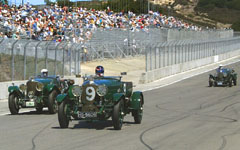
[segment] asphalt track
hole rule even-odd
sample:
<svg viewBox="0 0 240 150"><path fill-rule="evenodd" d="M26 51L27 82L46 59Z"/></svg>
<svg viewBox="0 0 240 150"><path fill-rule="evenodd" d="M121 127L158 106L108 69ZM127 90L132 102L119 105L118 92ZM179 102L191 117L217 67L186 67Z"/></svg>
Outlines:
<svg viewBox="0 0 240 150"><path fill-rule="evenodd" d="M150 150L154 149L169 150L240 150L240 145L239 141L240 135L240 90L239 85L231 87L208 87L208 72L156 90L144 92L145 101L144 110L143 122L139 125L134 124L131 115L126 116L122 130L118 131L113 130L111 120L98 122L72 121L68 129L60 129L58 124L57 115L49 115L47 111L42 114L37 114L33 111L22 113L18 115L8 115L0 116L0 150L7 150L19 149L28 150L48 149L57 150L73 149L88 150ZM235 68L236 72L240 75L239 62L230 66Z"/></svg>

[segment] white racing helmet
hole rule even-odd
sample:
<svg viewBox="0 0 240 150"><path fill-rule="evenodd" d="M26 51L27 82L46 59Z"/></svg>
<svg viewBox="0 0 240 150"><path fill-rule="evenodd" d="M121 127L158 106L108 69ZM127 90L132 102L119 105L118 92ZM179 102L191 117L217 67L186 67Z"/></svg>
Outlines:
<svg viewBox="0 0 240 150"><path fill-rule="evenodd" d="M47 77L48 75L48 70L47 69L43 69L41 70L41 74L43 77Z"/></svg>

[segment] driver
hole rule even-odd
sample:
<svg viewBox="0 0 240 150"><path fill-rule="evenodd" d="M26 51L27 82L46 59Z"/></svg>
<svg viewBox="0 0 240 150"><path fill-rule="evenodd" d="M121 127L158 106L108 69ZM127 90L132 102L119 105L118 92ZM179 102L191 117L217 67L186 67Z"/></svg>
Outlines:
<svg viewBox="0 0 240 150"><path fill-rule="evenodd" d="M48 70L46 69L42 69L41 72L41 76L43 77L47 77L48 75Z"/></svg>
<svg viewBox="0 0 240 150"><path fill-rule="evenodd" d="M222 68L223 70L223 66L224 65L220 64L217 70L217 72L221 72Z"/></svg>
<svg viewBox="0 0 240 150"><path fill-rule="evenodd" d="M96 76L100 77L104 76L104 67L102 66L97 66L95 70L95 72Z"/></svg>

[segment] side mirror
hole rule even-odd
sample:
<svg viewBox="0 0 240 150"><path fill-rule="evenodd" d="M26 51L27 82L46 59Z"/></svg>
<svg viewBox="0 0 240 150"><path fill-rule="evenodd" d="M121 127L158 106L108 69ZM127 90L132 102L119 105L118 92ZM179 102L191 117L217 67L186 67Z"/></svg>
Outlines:
<svg viewBox="0 0 240 150"><path fill-rule="evenodd" d="M81 78L81 74L76 74L76 78Z"/></svg>
<svg viewBox="0 0 240 150"><path fill-rule="evenodd" d="M121 72L122 77L123 75L127 75L127 72Z"/></svg>

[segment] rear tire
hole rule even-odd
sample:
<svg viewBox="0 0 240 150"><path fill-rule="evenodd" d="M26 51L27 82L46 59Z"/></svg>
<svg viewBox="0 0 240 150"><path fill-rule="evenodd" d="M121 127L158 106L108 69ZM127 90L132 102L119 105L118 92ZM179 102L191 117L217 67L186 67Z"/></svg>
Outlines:
<svg viewBox="0 0 240 150"><path fill-rule="evenodd" d="M9 109L12 115L14 115L18 114L20 108L19 108L18 104L19 98L14 94L10 94L12 95L9 95L8 103L9 107Z"/></svg>
<svg viewBox="0 0 240 150"><path fill-rule="evenodd" d="M121 130L123 122L124 116L123 112L124 106L122 98L114 107L113 110L112 118L113 124L115 130Z"/></svg>
<svg viewBox="0 0 240 150"><path fill-rule="evenodd" d="M229 87L232 87L232 84L233 80L231 79L229 79Z"/></svg>
<svg viewBox="0 0 240 150"><path fill-rule="evenodd" d="M65 101L64 101L59 105L58 112L58 120L61 128L68 128L69 124L69 117L67 115L67 108L68 110L67 106L68 107Z"/></svg>
<svg viewBox="0 0 240 150"><path fill-rule="evenodd" d="M48 103L48 109L50 114L55 114L57 111L57 105L56 98L58 94L56 90L54 90L49 94Z"/></svg>

